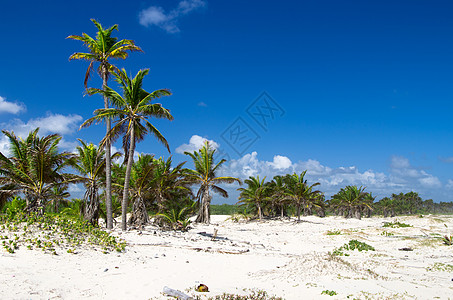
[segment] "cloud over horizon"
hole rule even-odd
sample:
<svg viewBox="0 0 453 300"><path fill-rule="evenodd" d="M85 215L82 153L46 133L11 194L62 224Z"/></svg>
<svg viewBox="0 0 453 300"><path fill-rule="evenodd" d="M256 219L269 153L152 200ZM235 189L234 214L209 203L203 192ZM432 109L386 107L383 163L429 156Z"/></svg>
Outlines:
<svg viewBox="0 0 453 300"><path fill-rule="evenodd" d="M183 0L178 3L177 7L166 13L163 7L157 6L151 6L139 12L139 23L145 27L156 26L164 30L168 33L176 33L180 32L178 25L178 20L179 18L207 5L207 1L201 0Z"/></svg>

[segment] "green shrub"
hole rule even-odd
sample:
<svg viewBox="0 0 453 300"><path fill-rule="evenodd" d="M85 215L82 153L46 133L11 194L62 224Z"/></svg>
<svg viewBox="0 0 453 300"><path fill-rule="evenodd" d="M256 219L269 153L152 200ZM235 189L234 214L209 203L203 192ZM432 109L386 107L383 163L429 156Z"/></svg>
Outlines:
<svg viewBox="0 0 453 300"><path fill-rule="evenodd" d="M338 256L349 256L349 254L343 252L346 251L350 250L352 251L357 249L359 251L375 251L375 248L363 242L360 242L356 240L351 240L346 244L345 244L339 248L335 249L332 254Z"/></svg>
<svg viewBox="0 0 453 300"><path fill-rule="evenodd" d="M321 295L325 295L323 294L331 296L337 295L337 294L336 292L332 290L333 291L329 290L325 290L321 292Z"/></svg>
<svg viewBox="0 0 453 300"><path fill-rule="evenodd" d="M396 228L413 227L410 225L405 223L401 223L401 222L396 221L394 222L385 222L383 226L383 227Z"/></svg>

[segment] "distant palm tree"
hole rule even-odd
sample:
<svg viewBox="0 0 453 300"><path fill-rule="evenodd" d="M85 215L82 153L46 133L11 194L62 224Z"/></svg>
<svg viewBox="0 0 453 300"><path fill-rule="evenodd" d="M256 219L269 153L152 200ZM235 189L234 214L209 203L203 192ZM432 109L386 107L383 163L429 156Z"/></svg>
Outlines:
<svg viewBox="0 0 453 300"><path fill-rule="evenodd" d="M6 135L10 142L10 151L12 156L8 158L2 153L0 153L0 186L3 186L3 193L21 193L25 195L27 205L25 209L29 212L34 212L43 215L47 201L51 198L54 187L67 184L75 181L71 175L63 172L64 168L68 165L73 157L73 154L65 152L61 153L58 150L58 145L61 139L61 136L54 134L40 138L38 135L39 127L30 133L25 140L18 137L12 132L4 130L2 132Z"/></svg>
<svg viewBox="0 0 453 300"><path fill-rule="evenodd" d="M240 191L239 200L241 200L237 203L249 204L253 204L257 209L257 213L260 220L262 220L263 216L262 205L267 201L271 199L269 194L270 190L269 186L265 184L265 176L261 181L258 175L257 177L250 176L249 178L244 181L248 186L245 188L239 188L238 191Z"/></svg>
<svg viewBox="0 0 453 300"><path fill-rule="evenodd" d="M271 198L273 205L274 206L278 206L280 213L280 217L283 218L285 213L285 206L290 203L291 199L289 195L286 190L285 182L284 181L284 177L280 175L276 175L271 182L268 183L269 187L271 190Z"/></svg>
<svg viewBox="0 0 453 300"><path fill-rule="evenodd" d="M188 170L187 177L191 183L200 185L197 195L199 207L199 211L195 222L210 224L210 203L212 198L209 193L210 189L224 197L228 197L227 191L220 187L219 184L230 183L236 182L241 183L239 179L233 177L225 176L217 177L216 173L217 173L222 164L226 162L224 158L217 163L214 162L214 155L215 151L207 141L202 148L192 153L188 152L184 152L184 154L188 155L193 159L195 170Z"/></svg>
<svg viewBox="0 0 453 300"><path fill-rule="evenodd" d="M367 193L364 191L366 187L349 186L344 187L338 193L332 196L331 203L342 211L344 216L348 218L354 217L361 220L362 207L367 207L369 205L367 201Z"/></svg>
<svg viewBox="0 0 453 300"><path fill-rule="evenodd" d="M80 36L76 35L71 35L66 38L70 39L82 41L89 50L89 53L76 52L70 56L69 60L77 59L88 60L90 63L85 75L84 83L87 88L87 83L95 63L99 63L98 72L103 82L103 91L108 85L108 81L111 71L117 68L109 62L110 59L126 59L128 56L128 51L142 51L141 48L135 45L134 41L125 39L118 41L117 37L111 37L113 30L118 30L118 25L113 25L112 27L105 29L94 19L90 19L98 29L96 38L92 38L88 34L84 33ZM106 191L105 189L106 198L107 228L112 230L113 224L112 216L111 183L111 141L107 140L105 144L106 158L106 165L105 169L106 175ZM111 121L106 118L106 131L110 133L111 125ZM104 104L106 110L109 106L108 97L104 95Z"/></svg>
<svg viewBox="0 0 453 300"><path fill-rule="evenodd" d="M105 178L105 167L106 163L105 156L105 150L94 145L86 143L80 139L78 139L81 145L76 148L77 155L72 167L76 169L79 174L77 177L80 181L84 183L86 190L84 197L84 218L93 225L97 227L100 210L99 194L98 192ZM115 153L112 158L120 157L120 153Z"/></svg>
<svg viewBox="0 0 453 300"><path fill-rule="evenodd" d="M122 134L124 133L123 144L123 148L128 149L125 161L127 162L122 205L122 230L126 230L127 226L126 222L127 218L128 195L130 179L136 143L144 139L147 134L151 133L170 151L167 141L157 128L147 120L152 117L173 120L173 117L168 110L159 103L152 103L150 102L160 97L172 95L170 91L166 89L157 90L151 93L146 92L142 87L144 76L148 74L149 69L140 70L134 78L129 78L124 68L113 75L123 91L123 97L114 90L107 86L103 90L91 88L87 90L89 94L94 94L98 93L104 95L111 101L113 108L99 109L94 111L95 116L85 121L80 127L87 127L94 123L109 120L115 120L115 124L100 143L104 145L109 141L113 141Z"/></svg>
<svg viewBox="0 0 453 300"><path fill-rule="evenodd" d="M286 192L292 200L297 209L297 213L298 221L300 221L301 210L303 207L304 215L312 214L312 207L321 192L318 190L314 190L314 187L320 185L318 182L311 185L308 184L306 179L304 178L307 172L307 169L299 175L295 173L291 175L286 175L284 179L286 188Z"/></svg>

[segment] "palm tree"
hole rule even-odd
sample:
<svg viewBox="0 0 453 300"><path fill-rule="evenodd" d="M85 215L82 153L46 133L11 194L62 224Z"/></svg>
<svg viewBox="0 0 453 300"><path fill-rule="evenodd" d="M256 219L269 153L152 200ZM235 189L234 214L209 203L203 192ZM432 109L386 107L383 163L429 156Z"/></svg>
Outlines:
<svg viewBox="0 0 453 300"><path fill-rule="evenodd" d="M271 190L271 199L274 207L275 206L279 206L280 216L282 218L284 217L285 209L285 205L287 205L290 200L289 194L286 191L286 185L285 187L284 177L280 175L276 175L271 182L268 183Z"/></svg>
<svg viewBox="0 0 453 300"><path fill-rule="evenodd" d="M266 176L261 181L258 175L257 177L250 176L248 180L247 178L244 182L248 185L247 188L239 188L238 191L241 191L239 198L240 201L237 203L251 204L255 205L257 209L257 213L260 220L262 220L263 216L262 207L263 203L270 199L269 194L270 188L265 183Z"/></svg>
<svg viewBox="0 0 453 300"><path fill-rule="evenodd" d="M94 111L95 116L85 121L80 127L87 127L94 123L109 120L115 120L115 124L100 143L104 146L108 141L112 141L125 132L125 138L123 138L123 148L129 149L125 160L127 163L122 204L122 230L126 230L127 226L126 222L127 218L128 196L129 186L134 154L136 143L144 139L147 133L151 133L170 151L167 141L157 128L146 119L152 117L173 120L173 117L168 110L158 103L151 103L153 99L171 95L170 91L166 89L157 90L151 93L146 92L142 87L144 76L148 74L150 69L140 70L134 78L129 78L124 68L113 75L123 91L123 97L110 87L106 87L102 90L93 88L86 90L90 94L94 94L99 93L111 100L113 108L98 109Z"/></svg>
<svg viewBox="0 0 453 300"><path fill-rule="evenodd" d="M76 159L72 167L75 168L80 175L77 176L80 181L84 183L86 190L84 197L84 218L94 226L98 226L98 220L100 211L99 192L98 192L101 185L104 180L106 163L105 156L105 150L94 145L92 143L88 144L80 139L78 139L81 145L76 148L77 155ZM120 153L115 153L112 158L120 157Z"/></svg>
<svg viewBox="0 0 453 300"><path fill-rule="evenodd" d="M27 205L26 209L29 213L34 212L43 215L45 208L47 199L52 198L52 191L55 186L64 185L75 181L71 175L63 172L64 168L69 164L74 154L64 152L59 154L58 145L62 137L54 134L40 138L38 135L39 127L33 131L31 131L25 140L18 137L12 132L4 130L2 132L6 135L10 142L10 151L12 156L8 158L4 154L0 153L0 186L4 186L2 193L21 193L25 195Z"/></svg>
<svg viewBox="0 0 453 300"><path fill-rule="evenodd" d="M183 162L174 167L171 166L172 162L171 156L166 160L160 158L154 161L155 167L154 172L154 176L152 184L153 194L155 195L158 207L159 214L164 208L166 200L167 202L174 195L176 191L181 192L187 196L193 194L188 186L188 181L185 175L186 170L182 168L186 162ZM182 196L180 192L178 196Z"/></svg>
<svg viewBox="0 0 453 300"><path fill-rule="evenodd" d="M60 185L55 185L51 191L51 198L50 202L53 202L53 212L58 214L60 203L69 201L66 199L70 197L70 193L66 190L69 188L67 184L64 184Z"/></svg>
<svg viewBox="0 0 453 300"><path fill-rule="evenodd" d="M214 161L214 157L215 149L211 148L210 144L206 141L201 149L192 153L188 152L184 152L184 154L188 155L193 159L195 170L188 170L187 176L190 182L194 184L200 184L200 188L198 191L197 196L199 207L199 211L195 222L210 224L210 202L212 198L209 193L210 189L224 197L228 197L227 191L217 185L220 184L237 182L241 185L241 181L237 178L226 176L217 177L216 174L222 164L226 162L224 158L216 164Z"/></svg>
<svg viewBox="0 0 453 300"><path fill-rule="evenodd" d="M132 213L128 221L129 225L141 226L148 223L149 219L145 201L149 196L155 168L153 155L146 154L144 155L139 155L138 161L133 164L131 174L130 187L129 191L131 199L133 203Z"/></svg>
<svg viewBox="0 0 453 300"><path fill-rule="evenodd" d="M331 203L339 208L347 219L353 217L361 219L362 207L368 207L367 198L367 193L364 191L366 187L348 186L341 189L338 193L332 196Z"/></svg>
<svg viewBox="0 0 453 300"><path fill-rule="evenodd" d="M111 36L113 31L118 29L118 24L114 25L110 28L104 29L100 23L93 19L90 19L98 29L96 38L92 38L88 34L84 33L80 36L76 35L71 35L66 38L70 39L82 41L84 45L88 48L89 53L76 52L70 56L69 60L79 59L91 61L86 72L84 83L86 89L87 83L95 63L99 63L98 72L103 82L102 89L107 90L109 76L112 70L117 69L108 61L111 59L126 59L128 56L128 51L142 51L141 48L135 45L134 41L124 39L119 41L116 37ZM107 229L113 229L111 190L111 142L109 139L105 144L105 150L106 164L105 168L106 176L106 188L105 192L106 196ZM106 119L106 132L109 133L111 128L111 119ZM104 95L104 104L106 110L109 106L108 97Z"/></svg>
<svg viewBox="0 0 453 300"><path fill-rule="evenodd" d="M312 213L312 208L313 204L321 192L318 190L314 190L314 187L320 185L319 182L309 185L304 178L307 172L307 169L299 175L295 173L291 175L286 175L284 179L286 187L286 192L292 200L292 202L296 205L298 221L300 221L301 209L303 208L304 212L304 216Z"/></svg>

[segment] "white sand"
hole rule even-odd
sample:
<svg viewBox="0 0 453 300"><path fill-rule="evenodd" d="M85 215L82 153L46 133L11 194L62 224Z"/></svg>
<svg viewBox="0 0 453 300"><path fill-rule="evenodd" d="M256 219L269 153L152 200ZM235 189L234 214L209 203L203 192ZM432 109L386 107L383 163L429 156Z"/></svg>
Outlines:
<svg viewBox="0 0 453 300"><path fill-rule="evenodd" d="M192 295L212 296L224 293L244 293L244 289L261 289L285 299L348 299L416 299L453 299L453 271L429 270L436 262L440 266L453 265L453 246L445 246L435 235L453 234L453 218L449 216L397 217L398 221L414 225L410 228L382 228L383 222L395 219L374 218L358 220L335 217L303 217L299 224L293 220L235 223L223 216L212 216L213 225L195 225L188 233L172 232L163 232L150 225L141 234L137 231L122 232L116 228L114 234L125 239L129 244L125 253L104 254L99 251L79 249L77 254L70 254L62 249L57 249L57 257L38 250L29 250L23 246L12 255L0 248L0 299L169 299L161 294L164 285ZM327 254L352 239L356 239L376 247L376 251L347 251L351 256L332 257ZM192 288L198 283L204 283L210 288L210 293L197 293ZM200 232L211 234L218 228L218 237L215 241ZM328 230L341 230L342 235L325 235ZM320 294L325 290L335 291L337 295L332 297ZM399 251L404 247L411 247L415 251ZM381 235L384 231L395 234L391 236Z"/></svg>

